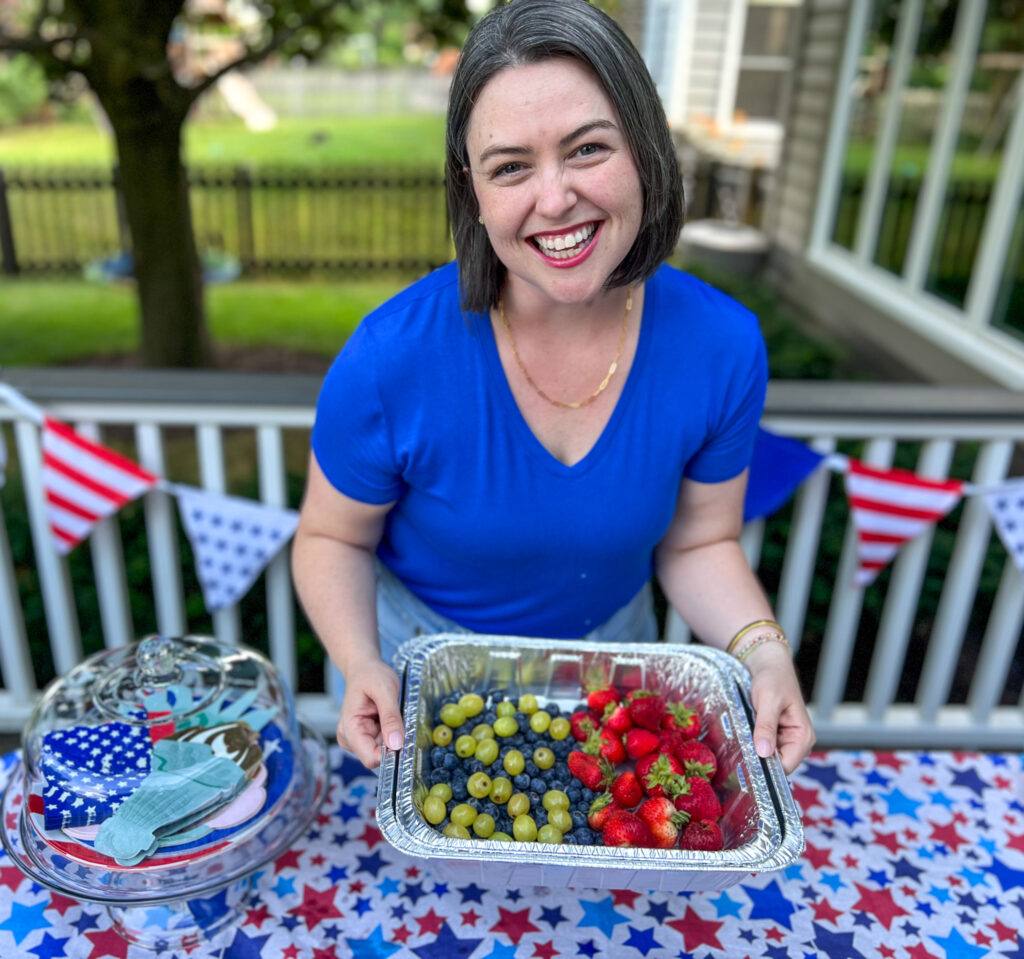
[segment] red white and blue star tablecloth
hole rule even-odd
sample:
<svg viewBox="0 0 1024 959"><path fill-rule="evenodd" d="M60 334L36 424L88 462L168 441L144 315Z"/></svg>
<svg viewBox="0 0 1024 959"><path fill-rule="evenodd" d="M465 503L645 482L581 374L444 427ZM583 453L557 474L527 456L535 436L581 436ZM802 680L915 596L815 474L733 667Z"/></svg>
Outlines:
<svg viewBox="0 0 1024 959"><path fill-rule="evenodd" d="M330 794L306 840L259 874L257 899L242 923L214 943L191 950L192 959L547 959L582 957L829 959L943 959L1024 958L1024 756L996 754L831 752L813 755L792 779L807 830L805 857L785 871L755 876L723 892L674 894L534 888L485 890L475 885L435 881L428 867L390 850L373 823L376 777L335 747ZM4 959L139 959L153 955L128 946L112 929L104 909L54 894L28 880L8 860L0 859L0 956Z"/></svg>

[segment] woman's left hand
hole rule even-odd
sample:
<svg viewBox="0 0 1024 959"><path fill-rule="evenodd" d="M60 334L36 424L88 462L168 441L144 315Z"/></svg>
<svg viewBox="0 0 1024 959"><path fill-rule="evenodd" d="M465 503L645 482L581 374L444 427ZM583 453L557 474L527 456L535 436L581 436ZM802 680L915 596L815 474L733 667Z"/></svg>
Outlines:
<svg viewBox="0 0 1024 959"><path fill-rule="evenodd" d="M811 720L805 705L789 649L778 643L765 643L747 658L746 663L752 675L752 701L755 711L754 744L758 755L764 758L778 751L783 766L787 774L791 774L813 747L816 738Z"/></svg>

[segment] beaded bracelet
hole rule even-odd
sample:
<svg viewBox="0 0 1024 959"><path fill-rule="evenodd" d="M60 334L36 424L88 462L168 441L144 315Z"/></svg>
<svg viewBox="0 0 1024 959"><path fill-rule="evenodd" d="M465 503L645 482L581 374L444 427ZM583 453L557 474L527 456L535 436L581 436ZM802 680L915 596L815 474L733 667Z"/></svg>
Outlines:
<svg viewBox="0 0 1024 959"><path fill-rule="evenodd" d="M742 638L755 629L766 627L780 634L784 634L782 628L778 622L765 619L761 619L753 622L740 629L733 637L726 648L727 653L732 654L735 649Z"/></svg>
<svg viewBox="0 0 1024 959"><path fill-rule="evenodd" d="M756 649L768 643L776 642L782 644L785 648L789 649L790 645L785 636L780 632L766 632L755 637L740 651L734 655L739 662L745 662L748 656Z"/></svg>

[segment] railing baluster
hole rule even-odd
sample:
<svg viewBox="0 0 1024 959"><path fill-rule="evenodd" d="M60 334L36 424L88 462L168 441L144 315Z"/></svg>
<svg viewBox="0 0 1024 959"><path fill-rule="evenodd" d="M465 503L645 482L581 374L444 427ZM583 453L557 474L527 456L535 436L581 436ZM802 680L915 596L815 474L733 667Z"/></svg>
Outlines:
<svg viewBox="0 0 1024 959"><path fill-rule="evenodd" d="M1012 663L1024 623L1024 573L1016 567L1012 558L1007 558L994 604L989 619L968 697L968 704L973 722L985 725L991 712L999 703Z"/></svg>
<svg viewBox="0 0 1024 959"><path fill-rule="evenodd" d="M164 492L155 490L147 493L144 499L144 512L158 632L164 635L179 636L188 633L180 566L176 514L176 505L172 496ZM139 453L139 462L144 468L159 476L165 476L165 465L161 429L155 423L140 423L136 429L136 441Z"/></svg>
<svg viewBox="0 0 1024 959"><path fill-rule="evenodd" d="M222 494L226 492L223 441L222 432L219 426L202 423L197 428L199 462L201 483L203 487L211 492ZM237 644L241 636L241 622L237 602L234 606L216 611L212 614L216 636L223 642Z"/></svg>
<svg viewBox="0 0 1024 959"><path fill-rule="evenodd" d="M880 720L886 708L894 701L904 662L911 629L927 567L935 527L929 527L901 549L896 559L883 610L868 679L865 700L871 720ZM948 440L935 440L924 445L915 471L921 476L938 479L947 477L955 444Z"/></svg>
<svg viewBox="0 0 1024 959"><path fill-rule="evenodd" d="M3 509L0 501L0 667L2 667L5 687L18 703L26 703L30 701L36 687L12 558Z"/></svg>
<svg viewBox="0 0 1024 959"><path fill-rule="evenodd" d="M296 643L292 593L289 564L289 547L279 552L266 570L266 584L269 643L272 659L291 688L296 690ZM257 431L257 447L261 501L272 506L284 508L288 506L287 499L286 474L281 429L276 426L260 426Z"/></svg>
<svg viewBox="0 0 1024 959"><path fill-rule="evenodd" d="M980 574L991 531L991 522L983 496L967 498L960 521L955 547L947 572L918 688L917 703L924 721L934 721L940 707L947 702L969 615L972 608ZM987 442L983 447L973 474L973 482L980 485L995 483L1005 478L1014 445L1008 440Z"/></svg>
<svg viewBox="0 0 1024 959"><path fill-rule="evenodd" d="M105 645L109 648L125 645L134 638L123 552L118 521L116 517L109 517L96 524L89 538L94 577L96 585ZM95 422L79 422L75 429L84 437L98 443L103 442L100 427Z"/></svg>
<svg viewBox="0 0 1024 959"><path fill-rule="evenodd" d="M863 588L854 585L854 576L857 566L857 532L851 518L848 524L832 594L832 598L814 687L813 706L815 718L829 719L842 698L845 688L863 600ZM863 461L872 466L887 467L891 464L895 446L895 441L887 437L869 441Z"/></svg>
<svg viewBox="0 0 1024 959"><path fill-rule="evenodd" d="M794 653L799 649L815 567L822 522L831 481L831 471L823 466L804 482L797 494L791 527L784 555L777 605L778 620L791 644ZM816 437L809 445L818 452L827 455L835 451L834 438Z"/></svg>
<svg viewBox="0 0 1024 959"><path fill-rule="evenodd" d="M82 659L82 651L78 619L66 559L58 554L53 543L46 512L43 488L41 450L38 428L35 424L20 419L14 426L27 503L35 557L38 569L55 668L58 674L65 674Z"/></svg>

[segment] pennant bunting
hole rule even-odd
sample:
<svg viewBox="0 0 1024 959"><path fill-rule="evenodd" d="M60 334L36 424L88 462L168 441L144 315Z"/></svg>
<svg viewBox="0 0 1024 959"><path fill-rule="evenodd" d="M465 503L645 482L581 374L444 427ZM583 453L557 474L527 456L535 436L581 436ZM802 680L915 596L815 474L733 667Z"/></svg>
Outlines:
<svg viewBox="0 0 1024 959"><path fill-rule="evenodd" d="M1024 483L1016 483L984 493L985 502L997 531L1007 551L1019 569L1024 570Z"/></svg>
<svg viewBox="0 0 1024 959"><path fill-rule="evenodd" d="M157 483L159 478L105 446L86 439L65 424L47 416L44 420L42 433L43 467L42 473L49 525L58 552L65 555L87 537L98 522L114 513Z"/></svg>
<svg viewBox="0 0 1024 959"><path fill-rule="evenodd" d="M854 580L859 587L869 585L894 556L900 547L946 515L961 499L964 483L958 480L930 480L905 470L872 468L851 458L845 478L846 490L858 536L858 569Z"/></svg>
<svg viewBox="0 0 1024 959"><path fill-rule="evenodd" d="M175 490L184 527L192 545L198 573L208 611L214 611L233 605L248 591L257 577L294 533L298 522L298 512L272 507L247 499L217 494L188 486L176 485Z"/></svg>
<svg viewBox="0 0 1024 959"><path fill-rule="evenodd" d="M797 440L772 433L762 428L758 430L752 460L750 466L744 506L744 522L769 515L783 506L802 482L821 465L825 457Z"/></svg>

